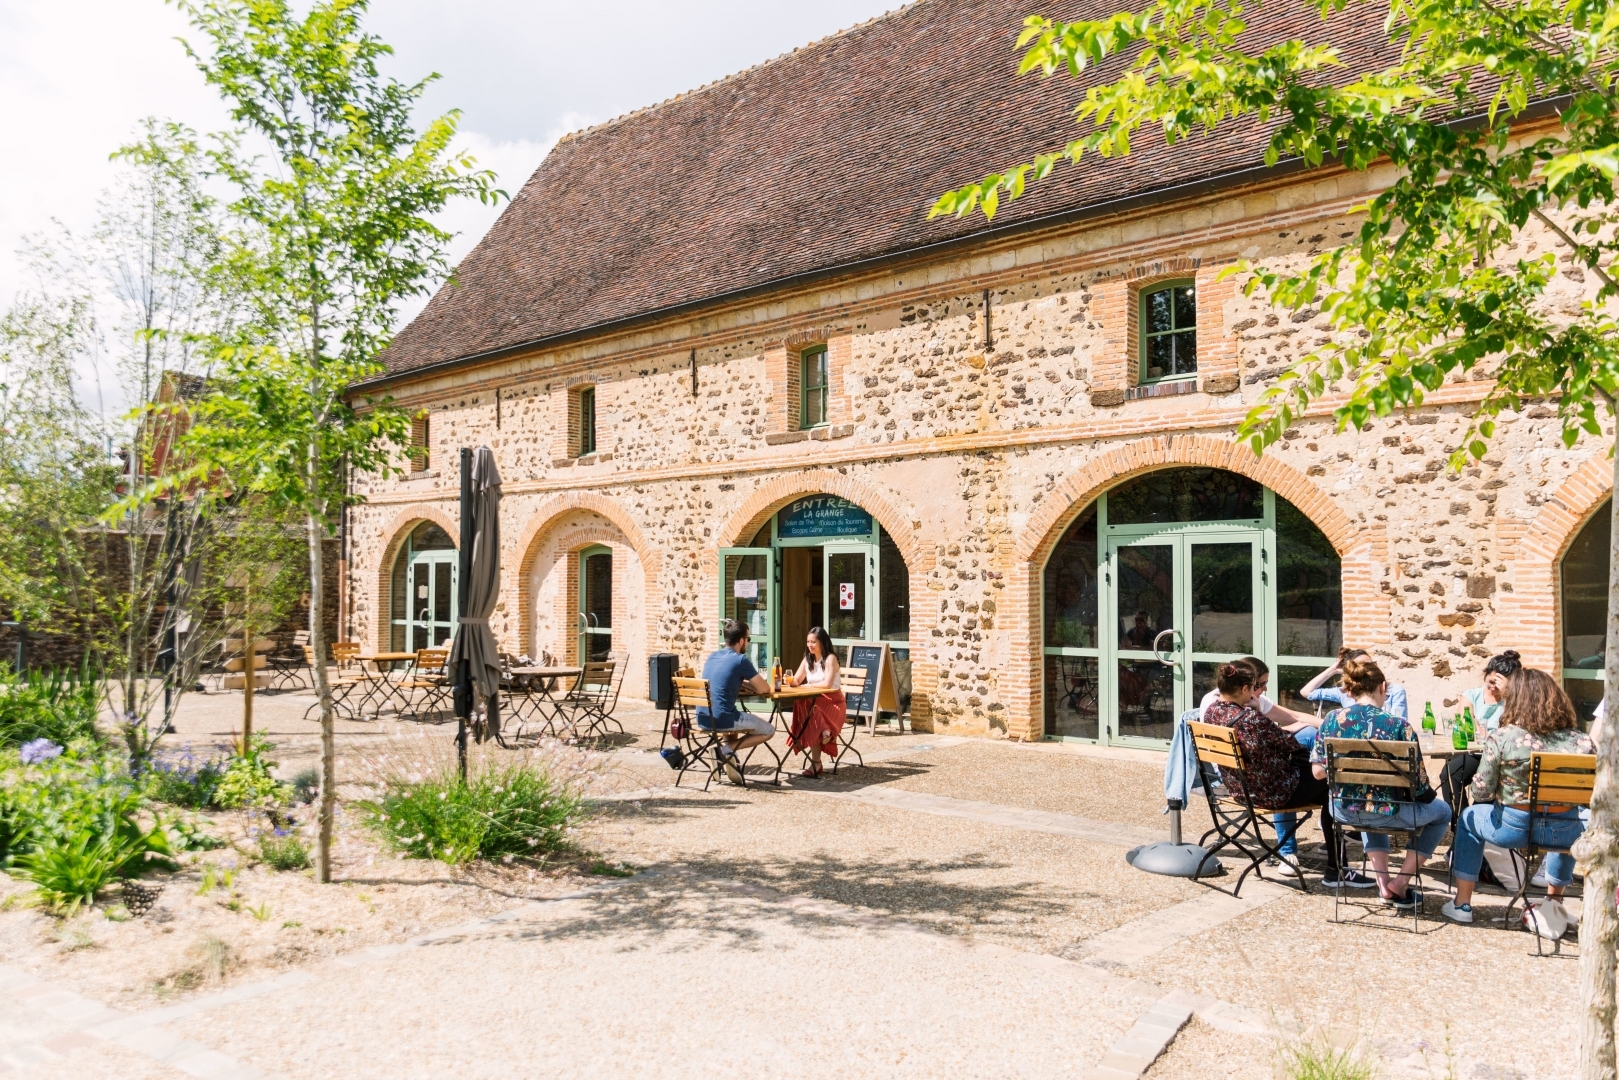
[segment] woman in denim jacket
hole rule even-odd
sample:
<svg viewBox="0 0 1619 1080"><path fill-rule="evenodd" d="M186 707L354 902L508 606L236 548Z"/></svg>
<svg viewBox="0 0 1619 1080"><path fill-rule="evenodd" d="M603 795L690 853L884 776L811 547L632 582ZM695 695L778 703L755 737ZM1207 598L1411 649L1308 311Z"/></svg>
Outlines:
<svg viewBox="0 0 1619 1080"><path fill-rule="evenodd" d="M1459 816L1453 852L1455 898L1442 908L1444 915L1456 922L1472 923L1471 900L1483 859L1483 848L1486 841L1508 849L1528 846L1528 792L1532 753L1595 754L1593 740L1579 729L1574 709L1566 693L1548 673L1523 667L1507 680L1500 727L1489 735L1470 793L1474 803ZM1569 848L1585 828L1577 807L1540 817L1533 841L1550 848ZM1546 856L1544 871L1550 897L1559 898L1573 877L1573 856L1557 851Z"/></svg>

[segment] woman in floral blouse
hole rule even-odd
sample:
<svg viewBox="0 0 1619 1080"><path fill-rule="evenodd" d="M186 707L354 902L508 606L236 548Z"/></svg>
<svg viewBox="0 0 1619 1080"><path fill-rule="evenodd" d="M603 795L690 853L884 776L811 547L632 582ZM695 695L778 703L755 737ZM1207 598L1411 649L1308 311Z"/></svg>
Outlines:
<svg viewBox="0 0 1619 1080"><path fill-rule="evenodd" d="M1526 848L1530 815L1527 804L1532 753L1595 754L1592 739L1579 729L1572 704L1560 685L1545 672L1524 667L1507 680L1500 727L1489 735L1470 793L1474 804L1460 814L1453 852L1453 870L1456 881L1455 898L1441 909L1453 922L1472 923L1471 902L1483 858L1483 847L1486 842L1507 848ZM1534 842L1549 848L1569 848L1585 829L1577 808L1571 807L1556 813L1539 815ZM1547 854L1544 869L1550 897L1560 897L1573 876L1574 858L1565 852Z"/></svg>
<svg viewBox="0 0 1619 1080"><path fill-rule="evenodd" d="M1450 807L1435 795L1425 775L1420 775L1418 791L1363 785L1341 785L1331 810L1339 824L1387 828L1408 828L1416 831L1415 841L1408 846L1400 872L1391 880L1388 871L1390 837L1388 833L1362 833L1363 844L1384 900L1399 908L1411 908L1422 900L1419 892L1408 887L1419 860L1430 857L1449 829ZM1385 711L1388 684L1378 665L1365 655L1343 661L1341 689L1352 697L1350 706L1329 713L1322 723L1310 756L1315 777L1326 779L1326 739L1341 738L1418 742L1407 721Z"/></svg>
<svg viewBox="0 0 1619 1080"><path fill-rule="evenodd" d="M1231 728L1241 749L1245 770L1241 777L1222 768L1222 778L1229 793L1239 798L1246 792L1254 806L1273 811L1308 805L1322 806L1320 819L1326 847L1329 880L1337 880L1340 866L1340 848L1326 800L1327 786L1310 773L1296 738L1252 705L1257 696L1254 670L1244 664L1222 664L1215 677L1220 699L1208 705L1203 714L1203 722ZM1284 855L1294 876L1300 875L1294 856Z"/></svg>

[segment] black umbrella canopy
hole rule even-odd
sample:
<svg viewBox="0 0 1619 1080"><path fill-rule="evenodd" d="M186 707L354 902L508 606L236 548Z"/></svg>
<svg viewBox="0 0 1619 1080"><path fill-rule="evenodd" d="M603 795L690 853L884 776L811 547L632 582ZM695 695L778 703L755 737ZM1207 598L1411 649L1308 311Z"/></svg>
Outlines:
<svg viewBox="0 0 1619 1080"><path fill-rule="evenodd" d="M448 661L455 680L454 702L457 716L465 720L472 716L475 686L487 701L487 729L479 732L480 739L499 734L498 692L500 680L499 649L488 623L498 598L500 567L499 508L501 496L500 479L492 449L480 446L476 451L461 450L462 478L461 490L459 599L460 615Z"/></svg>

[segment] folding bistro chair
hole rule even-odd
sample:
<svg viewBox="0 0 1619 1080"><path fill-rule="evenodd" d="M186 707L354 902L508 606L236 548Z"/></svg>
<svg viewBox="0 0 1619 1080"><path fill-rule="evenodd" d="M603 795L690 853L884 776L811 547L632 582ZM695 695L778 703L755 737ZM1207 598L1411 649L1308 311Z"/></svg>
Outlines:
<svg viewBox="0 0 1619 1080"><path fill-rule="evenodd" d="M692 718L684 708L677 692L665 713L659 750L662 751L670 741L672 734L677 745L685 740L678 734L680 728L674 721L677 714L688 730L692 722ZM690 667L683 667L676 670L673 677L690 679L696 676L695 670Z"/></svg>
<svg viewBox="0 0 1619 1080"><path fill-rule="evenodd" d="M1529 885L1548 853L1567 853L1567 848L1547 847L1535 843L1535 828L1546 816L1578 807L1590 807L1597 766L1596 755L1541 753L1531 753L1528 805L1516 808L1527 810L1530 816L1528 845L1522 851L1512 850L1514 861L1519 864L1519 888L1509 903L1504 919L1504 925L1512 925L1513 909L1521 904L1527 907ZM1537 955L1544 955L1541 936L1535 933ZM1553 955L1560 955L1561 938L1553 943Z"/></svg>
<svg viewBox="0 0 1619 1080"><path fill-rule="evenodd" d="M310 637L310 632L306 630L295 631L291 653L269 657L269 662L272 675L272 689L303 689L302 669L306 661L306 650ZM311 684L314 679L311 672Z"/></svg>
<svg viewBox="0 0 1619 1080"><path fill-rule="evenodd" d="M712 717L712 709L708 679L678 677L674 679L677 699L686 723L686 746L685 759L676 781L677 788L687 770L701 764L706 767L705 792L722 767L718 749L725 735L731 733L731 729L717 729L703 724L698 715L698 709L707 710ZM775 783L779 785L782 759L769 741L757 745L738 755L738 765L745 787L747 768L755 751L763 747L774 761Z"/></svg>
<svg viewBox="0 0 1619 1080"><path fill-rule="evenodd" d="M854 754L858 766L863 767L863 757L860 752L853 744L859 728L859 717L846 717L846 721L839 733L839 750L833 762L832 773L836 774L845 755L850 753ZM858 698L863 694L867 679L867 668L847 668L840 671L839 680L846 699Z"/></svg>
<svg viewBox="0 0 1619 1080"><path fill-rule="evenodd" d="M1396 813L1409 812L1414 820L1417 804L1414 794L1424 786L1425 772L1419 743L1398 740L1376 740L1349 738L1329 738L1324 741L1329 799L1351 804L1360 796L1344 796L1340 790L1345 785L1385 789L1387 796L1376 800L1394 807ZM1344 827L1351 831L1404 837L1407 846L1415 843L1419 829L1402 826L1368 826L1359 824ZM1342 874L1335 889L1334 922L1343 922L1340 911L1345 902L1343 879ZM1420 931L1421 903L1411 908L1413 933ZM1354 908L1381 913L1384 909L1380 899L1374 909L1370 903L1350 903ZM1419 859L1409 888L1420 890L1422 867ZM1366 867L1367 857L1363 849L1362 872Z"/></svg>
<svg viewBox="0 0 1619 1080"><path fill-rule="evenodd" d="M363 690L368 693L370 685L363 672L345 672L340 664L334 664L328 670L328 683L334 710L339 711L349 720L360 719L357 708L349 700L352 695ZM312 646L304 645L303 651L311 670L311 684L314 685L313 667L317 661ZM320 706L318 700L307 709L303 719L311 719L311 714L318 714Z"/></svg>
<svg viewBox="0 0 1619 1080"><path fill-rule="evenodd" d="M1280 838L1271 816L1278 813L1302 814L1319 809L1319 805L1273 808L1255 805L1247 792L1242 749L1230 728L1190 720L1186 726L1192 735L1213 825L1197 843L1207 851L1192 879L1196 882L1208 860L1227 847L1233 848L1249 860L1249 865L1238 877L1230 895L1237 897L1248 874L1253 872L1263 881L1263 861L1269 858L1280 859ZM1221 780L1221 770L1234 775L1243 794L1235 796ZM1219 836L1219 842L1212 848L1206 847L1210 836ZM1271 829L1273 840L1267 840L1261 830ZM1301 877L1297 884L1301 892L1308 892Z"/></svg>
<svg viewBox="0 0 1619 1080"><path fill-rule="evenodd" d="M409 717L416 719L434 715L442 716L435 723L446 722L454 712L449 704L453 688L446 669L448 648L418 649L416 657L399 688L411 702ZM417 702L414 695L421 691L421 700Z"/></svg>
<svg viewBox="0 0 1619 1080"><path fill-rule="evenodd" d="M590 738L603 733L607 723L618 723L611 719L611 711L616 702L618 688L622 683L624 665L611 660L605 661L592 661L585 663L574 687L559 703L559 708L566 717L566 725L578 737ZM585 727L581 737L579 732L581 723Z"/></svg>

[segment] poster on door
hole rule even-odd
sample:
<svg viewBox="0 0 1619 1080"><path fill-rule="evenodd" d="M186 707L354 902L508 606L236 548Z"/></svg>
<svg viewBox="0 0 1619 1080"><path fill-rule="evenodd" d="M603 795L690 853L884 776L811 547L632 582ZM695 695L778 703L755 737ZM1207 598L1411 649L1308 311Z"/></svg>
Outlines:
<svg viewBox="0 0 1619 1080"><path fill-rule="evenodd" d="M747 599L758 599L758 579L736 579L733 584L733 593L736 598Z"/></svg>
<svg viewBox="0 0 1619 1080"><path fill-rule="evenodd" d="M839 583L839 609L846 611L855 610L855 583Z"/></svg>

